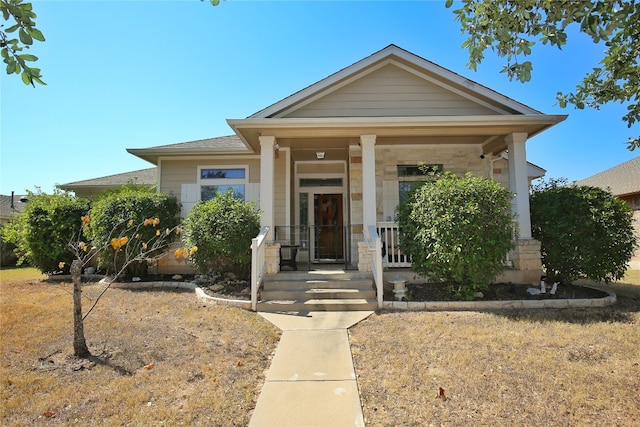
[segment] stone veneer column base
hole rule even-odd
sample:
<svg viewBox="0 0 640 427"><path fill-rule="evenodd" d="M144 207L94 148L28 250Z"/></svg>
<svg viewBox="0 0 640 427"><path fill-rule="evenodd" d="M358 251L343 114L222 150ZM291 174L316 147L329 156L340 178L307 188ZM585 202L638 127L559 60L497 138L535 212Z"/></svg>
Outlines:
<svg viewBox="0 0 640 427"><path fill-rule="evenodd" d="M522 239L515 242L515 247L512 253L513 268L520 271L520 274L524 282L539 283L542 272L541 253L541 246L540 242L534 239Z"/></svg>
<svg viewBox="0 0 640 427"><path fill-rule="evenodd" d="M372 272L371 263L371 252L368 250L366 242L358 242L358 261L357 265L358 267L358 271L363 272Z"/></svg>

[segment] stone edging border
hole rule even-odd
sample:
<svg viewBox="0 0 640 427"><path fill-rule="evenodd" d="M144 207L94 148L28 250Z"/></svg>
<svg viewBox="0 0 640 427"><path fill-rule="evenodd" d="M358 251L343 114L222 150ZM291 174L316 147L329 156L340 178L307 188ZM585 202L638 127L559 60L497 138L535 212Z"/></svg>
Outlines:
<svg viewBox="0 0 640 427"><path fill-rule="evenodd" d="M572 308L603 307L615 304L617 297L615 293L607 291L608 296L600 298L576 299L555 299L533 300L513 300L491 301L433 301L429 302L401 301L383 301L383 309L392 310L423 311L451 311L484 310L521 309L560 308Z"/></svg>
<svg viewBox="0 0 640 427"><path fill-rule="evenodd" d="M521 309L559 308L570 308L603 307L615 304L617 298L614 292L607 292L608 296L600 298L582 299L561 299L527 300L479 301L433 301L429 302L403 301L383 301L383 309L390 310L423 311L461 311L484 310ZM232 306L251 311L251 302L246 300L233 300L209 296L196 284L189 282L175 282L168 281L162 282L114 283L111 287L123 289L151 289L155 288L176 289L188 289L193 290L200 301L207 304Z"/></svg>

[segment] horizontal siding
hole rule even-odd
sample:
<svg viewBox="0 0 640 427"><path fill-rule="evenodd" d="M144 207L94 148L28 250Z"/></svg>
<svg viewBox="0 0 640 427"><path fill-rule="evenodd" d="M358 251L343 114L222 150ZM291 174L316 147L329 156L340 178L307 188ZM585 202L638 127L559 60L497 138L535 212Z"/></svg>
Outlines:
<svg viewBox="0 0 640 427"><path fill-rule="evenodd" d="M369 117L392 116L426 116L485 115L496 114L494 111L438 86L393 65L388 65L338 90L291 113L288 117Z"/></svg>
<svg viewBox="0 0 640 427"><path fill-rule="evenodd" d="M163 160L161 164L161 192L172 194L180 199L181 187L182 183L197 183L198 165L209 166L240 165L249 165L249 183L259 183L260 179L260 163L259 159L201 159L199 160Z"/></svg>

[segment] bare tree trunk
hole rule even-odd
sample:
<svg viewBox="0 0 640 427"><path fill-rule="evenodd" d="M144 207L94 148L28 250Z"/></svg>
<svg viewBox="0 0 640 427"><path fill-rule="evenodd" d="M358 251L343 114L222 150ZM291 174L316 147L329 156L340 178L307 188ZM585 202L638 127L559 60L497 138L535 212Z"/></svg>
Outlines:
<svg viewBox="0 0 640 427"><path fill-rule="evenodd" d="M87 346L85 339L83 327L82 302L81 299L82 295L81 280L81 261L77 260L74 260L70 269L74 287L73 291L74 313L74 341L73 339L74 355L77 357L84 358L91 355Z"/></svg>

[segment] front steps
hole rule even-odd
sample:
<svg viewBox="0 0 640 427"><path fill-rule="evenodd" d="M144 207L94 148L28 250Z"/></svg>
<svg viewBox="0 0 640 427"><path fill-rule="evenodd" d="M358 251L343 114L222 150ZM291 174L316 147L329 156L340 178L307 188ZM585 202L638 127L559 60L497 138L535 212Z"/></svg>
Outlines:
<svg viewBox="0 0 640 427"><path fill-rule="evenodd" d="M266 276L264 282L257 307L257 311L268 312L333 311L368 311L377 309L376 295L371 274L356 272L344 272L340 270L320 270L307 272L283 272Z"/></svg>

